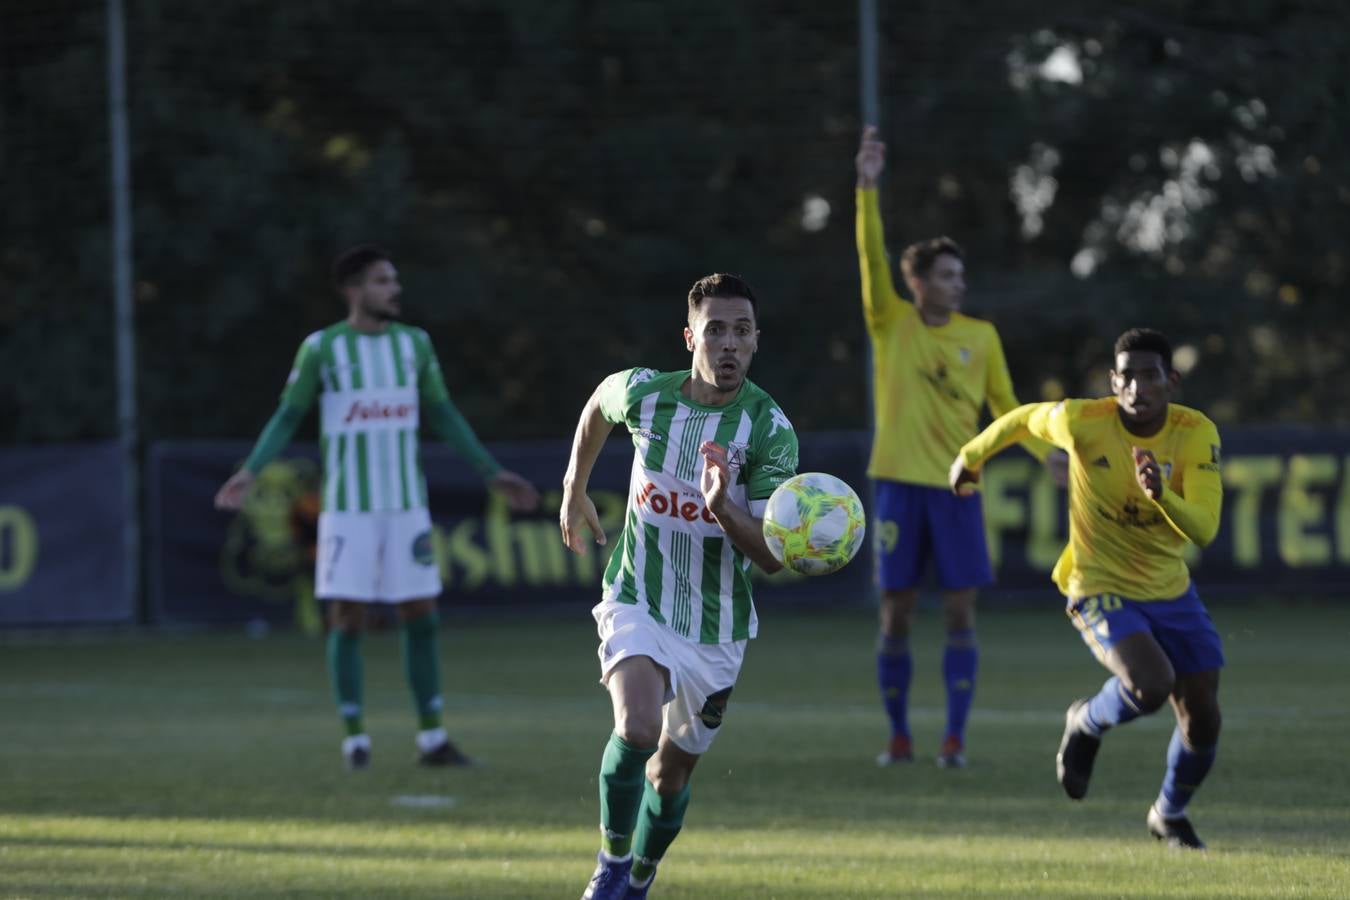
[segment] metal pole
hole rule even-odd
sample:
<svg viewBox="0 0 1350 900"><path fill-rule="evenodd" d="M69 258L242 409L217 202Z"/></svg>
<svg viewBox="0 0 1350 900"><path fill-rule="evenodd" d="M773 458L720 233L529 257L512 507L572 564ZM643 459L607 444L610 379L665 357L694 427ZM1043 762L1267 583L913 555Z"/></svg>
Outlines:
<svg viewBox="0 0 1350 900"><path fill-rule="evenodd" d="M123 0L107 0L107 67L110 144L111 255L116 361L118 433L123 465L124 519L124 590L138 618L141 612L140 557L140 484L138 458L138 415L136 397L136 363L133 298L131 185L126 104L125 25Z"/></svg>
<svg viewBox="0 0 1350 900"><path fill-rule="evenodd" d="M859 0L860 107L863 125L880 126L880 111L878 61L878 20L876 0ZM870 339L865 345L865 377L868 415L868 433L870 438L875 432L875 403L874 362ZM867 488L868 508L875 511L876 506L875 484L869 479ZM869 580L869 593L868 600L874 607L879 604L876 580Z"/></svg>
<svg viewBox="0 0 1350 900"><path fill-rule="evenodd" d="M859 0L860 95L862 118L864 124L879 125L880 112L878 62L878 24L876 0Z"/></svg>

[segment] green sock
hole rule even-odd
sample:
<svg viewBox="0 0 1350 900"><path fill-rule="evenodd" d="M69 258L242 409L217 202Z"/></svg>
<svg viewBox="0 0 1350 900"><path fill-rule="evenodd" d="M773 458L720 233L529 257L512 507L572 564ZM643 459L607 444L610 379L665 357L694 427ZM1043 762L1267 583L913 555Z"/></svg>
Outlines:
<svg viewBox="0 0 1350 900"><path fill-rule="evenodd" d="M657 865L682 828L684 817L690 798L690 789L687 783L679 793L669 797L660 796L649 782L645 785L641 813L638 819L633 844L635 860L630 875L635 881L643 882L653 874Z"/></svg>
<svg viewBox="0 0 1350 900"><path fill-rule="evenodd" d="M362 696L363 682L362 659L360 650L361 636L335 629L328 634L327 649L327 661L334 693L347 735L356 735L364 732L362 717Z"/></svg>
<svg viewBox="0 0 1350 900"><path fill-rule="evenodd" d="M412 692L420 728L424 730L440 727L442 719L442 699L440 687L439 655L437 644L439 615L434 611L427 615L402 623L402 648L406 677Z"/></svg>
<svg viewBox="0 0 1350 900"><path fill-rule="evenodd" d="M612 732L603 754L599 776L602 840L603 849L612 856L623 857L631 851L634 827L637 820L646 781L645 764L658 748L635 748Z"/></svg>

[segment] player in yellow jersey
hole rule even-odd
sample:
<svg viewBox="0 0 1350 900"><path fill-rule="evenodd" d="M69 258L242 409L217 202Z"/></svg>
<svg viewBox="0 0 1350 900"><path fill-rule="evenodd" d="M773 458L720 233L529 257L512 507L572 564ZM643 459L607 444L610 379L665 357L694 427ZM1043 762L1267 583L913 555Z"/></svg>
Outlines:
<svg viewBox="0 0 1350 900"><path fill-rule="evenodd" d="M1070 456L1070 536L1052 576L1067 599L1067 613L1096 657L1112 674L1096 696L1071 703L1057 759L1057 777L1070 798L1084 797L1102 734L1110 727L1156 711L1170 699L1177 723L1170 742L1162 788L1146 819L1150 833L1173 846L1204 849L1184 810L1213 763L1220 729L1219 671L1224 661L1220 638L1191 581L1182 553L1188 543L1203 547L1213 541L1219 526L1222 495L1219 434L1213 422L1194 409L1168 402L1176 378L1169 341L1157 331L1133 328L1117 339L1111 381L1115 397L1025 405L1001 417L963 447L948 473L953 491L968 491L986 460L1011 443L1032 434L1067 450Z"/></svg>
<svg viewBox="0 0 1350 900"><path fill-rule="evenodd" d="M978 660L974 624L976 590L992 581L979 496L953 497L947 487L947 470L953 455L976 431L986 402L995 416L1018 406L998 334L991 324L959 312L965 293L963 252L955 242L942 237L909 246L901 257L901 269L913 302L902 299L894 289L884 245L877 186L884 167L885 148L871 125L864 131L857 159L857 243L861 270L863 307L873 351L875 435L868 472L875 482L879 581L882 590L877 665L878 683L891 728L890 744L877 760L882 765L913 759L906 704L913 669L908 642L920 581L931 556L942 591L947 638L942 667L947 690L947 725L937 763L945 767L964 766L965 726L973 696ZM1028 450L1048 463L1062 484L1065 456L1039 441L1028 441Z"/></svg>

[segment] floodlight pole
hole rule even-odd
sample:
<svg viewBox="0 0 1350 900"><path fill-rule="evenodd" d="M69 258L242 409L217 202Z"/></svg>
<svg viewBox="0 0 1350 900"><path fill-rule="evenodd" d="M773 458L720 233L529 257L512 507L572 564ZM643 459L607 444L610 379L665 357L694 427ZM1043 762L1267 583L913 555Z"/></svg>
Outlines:
<svg viewBox="0 0 1350 900"><path fill-rule="evenodd" d="M878 19L876 0L859 0L860 109L864 125L880 126ZM869 429L869 437L875 434L875 410L874 362L870 338L864 348L866 393ZM868 509L876 511L875 483L869 478L867 487ZM869 601L874 605L879 605L875 578L869 582ZM880 546L879 542L874 542L874 546Z"/></svg>
<svg viewBox="0 0 1350 900"><path fill-rule="evenodd" d="M859 0L859 46L860 68L860 95L862 118L864 124L879 125L878 31L878 22L876 0Z"/></svg>
<svg viewBox="0 0 1350 900"><path fill-rule="evenodd" d="M125 18L122 0L107 0L107 56L108 108L110 135L111 269L114 309L118 433L123 471L124 528L123 533L124 574L123 588L137 618L141 616L140 563L141 522L138 446L138 415L136 397L136 365L133 296L131 187L127 114L125 33Z"/></svg>

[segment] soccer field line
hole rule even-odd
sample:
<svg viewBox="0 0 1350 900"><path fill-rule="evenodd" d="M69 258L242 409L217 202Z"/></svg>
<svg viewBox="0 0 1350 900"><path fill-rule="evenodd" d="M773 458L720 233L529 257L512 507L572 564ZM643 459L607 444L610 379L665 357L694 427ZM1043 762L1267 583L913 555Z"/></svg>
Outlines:
<svg viewBox="0 0 1350 900"><path fill-rule="evenodd" d="M162 705L172 701L174 694L195 705L199 701L200 689L190 686L175 688L164 685L131 688L93 681L44 681L0 685L0 700L87 699L113 694L121 704L144 692ZM591 695L542 696L538 695L457 693L452 690L445 693L446 710L532 710L542 707L553 712L563 711L608 710L601 691ZM752 701L732 701L736 712L745 715L809 715L822 717L871 718L880 714L877 704ZM1225 723L1231 726L1276 720L1305 722L1311 717L1350 717L1350 706L1308 708L1296 705L1260 706L1244 705L1230 701L1224 708ZM270 688L240 690L233 698L236 703L274 706L323 708L329 698L325 689ZM972 720L995 724L1062 724L1064 714L1062 706L1010 709L977 705L971 711ZM925 722L945 720L946 706L912 704L909 708L910 718ZM1159 714L1140 721L1172 721L1172 716ZM402 686L368 692L373 693L402 693Z"/></svg>

